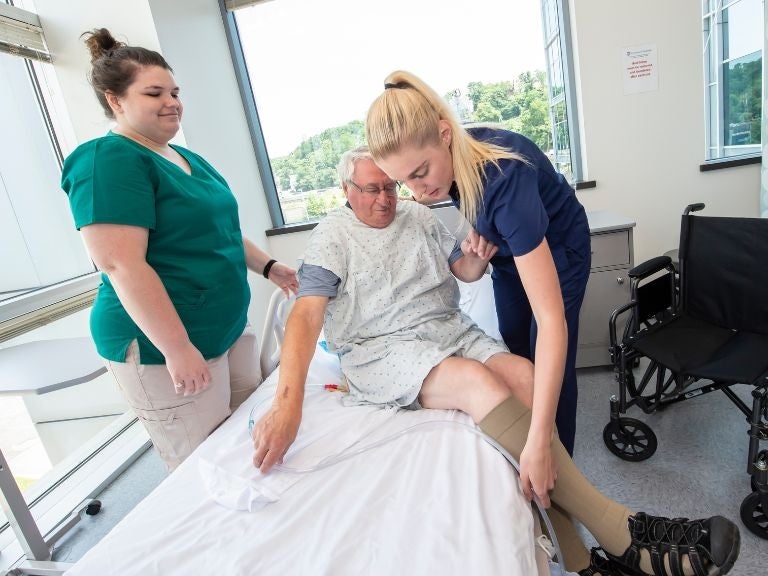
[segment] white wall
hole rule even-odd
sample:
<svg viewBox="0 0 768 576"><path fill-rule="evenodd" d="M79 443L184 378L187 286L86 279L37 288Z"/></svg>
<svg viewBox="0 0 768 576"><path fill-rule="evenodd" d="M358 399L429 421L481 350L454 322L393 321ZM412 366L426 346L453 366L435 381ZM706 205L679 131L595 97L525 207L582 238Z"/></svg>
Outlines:
<svg viewBox="0 0 768 576"><path fill-rule="evenodd" d="M587 178L596 180L598 188L579 191L578 196L588 210L606 209L618 212L636 221L634 235L636 263L677 246L679 237L679 217L686 205L695 202L706 202L705 215L759 216L760 164L707 172L698 171L704 157L704 121L701 2L697 0L650 0L643 2L607 0L571 0L571 15L574 29L582 116L582 138L587 160ZM622 47L655 44L658 52L658 91L624 95L621 63Z"/></svg>

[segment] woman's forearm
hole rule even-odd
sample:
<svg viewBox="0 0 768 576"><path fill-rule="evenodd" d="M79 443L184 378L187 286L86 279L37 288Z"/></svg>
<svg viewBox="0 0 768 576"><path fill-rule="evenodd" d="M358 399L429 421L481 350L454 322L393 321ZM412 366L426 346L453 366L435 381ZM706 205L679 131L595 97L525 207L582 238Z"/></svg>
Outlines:
<svg viewBox="0 0 768 576"><path fill-rule="evenodd" d="M542 442L550 442L555 429L555 420L564 371L567 348L567 331L564 318L561 320L554 318L538 327L535 355L536 360L534 370L534 395L532 411L532 418L529 439Z"/></svg>
<svg viewBox="0 0 768 576"><path fill-rule="evenodd" d="M246 263L247 268L256 273L261 275L268 261L272 259L270 255L247 238L243 237L243 243L245 251Z"/></svg>

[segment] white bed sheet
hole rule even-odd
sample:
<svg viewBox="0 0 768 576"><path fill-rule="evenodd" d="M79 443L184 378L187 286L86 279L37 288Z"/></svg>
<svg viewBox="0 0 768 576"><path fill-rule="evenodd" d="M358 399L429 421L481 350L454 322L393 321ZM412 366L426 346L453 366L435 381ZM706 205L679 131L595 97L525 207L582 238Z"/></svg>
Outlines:
<svg viewBox="0 0 768 576"><path fill-rule="evenodd" d="M277 373L273 373L240 409L130 513L112 531L67 572L67 576L98 575L312 575L475 574L528 576L536 574L531 509L520 493L514 471L497 451L462 426L430 425L396 436L395 440L315 472L300 474L276 471L262 477L250 463L252 448L247 426L249 414L255 405L255 417L268 408L275 389ZM337 360L318 346L308 379L303 422L295 445L286 457L285 466L309 467L352 446L352 451L422 422L445 419L471 425L464 413L432 410L403 411L374 407L342 407L340 393L325 391L324 384L340 382ZM252 513L232 508L255 502ZM271 503L256 502L259 491Z"/></svg>

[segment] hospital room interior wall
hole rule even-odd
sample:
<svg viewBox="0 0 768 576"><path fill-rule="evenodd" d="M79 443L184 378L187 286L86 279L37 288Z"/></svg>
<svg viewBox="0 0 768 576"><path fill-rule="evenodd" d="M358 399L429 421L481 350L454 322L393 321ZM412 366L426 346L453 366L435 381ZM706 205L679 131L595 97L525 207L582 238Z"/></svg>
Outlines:
<svg viewBox="0 0 768 576"><path fill-rule="evenodd" d="M262 247L269 250L264 231L271 227L267 206L230 56L217 0L185 0L183 10L175 0L132 0L124 2L104 2L100 0L36 0L36 8L54 56L54 64L79 143L103 135L109 126L87 82L86 74L89 69L89 56L79 37L83 31L97 27L106 27L121 40L161 51L173 67L185 107L182 123L183 137L180 142L204 157L226 178L238 200L243 234ZM274 286L255 274L249 274L253 297L249 316L252 324L259 332L264 321L265 304Z"/></svg>
<svg viewBox="0 0 768 576"><path fill-rule="evenodd" d="M760 164L703 172L699 170L705 154L701 2L697 0L630 2L617 2L613 0L580 0L570 3L574 37L583 147L586 160L586 179L597 181L597 187L578 192L579 198L588 210L610 209L636 221L634 237L636 263L664 252L678 245L680 215L685 206L694 202L707 203L705 214L729 216L759 216ZM625 95L623 81L623 49L655 44L658 58L658 90Z"/></svg>

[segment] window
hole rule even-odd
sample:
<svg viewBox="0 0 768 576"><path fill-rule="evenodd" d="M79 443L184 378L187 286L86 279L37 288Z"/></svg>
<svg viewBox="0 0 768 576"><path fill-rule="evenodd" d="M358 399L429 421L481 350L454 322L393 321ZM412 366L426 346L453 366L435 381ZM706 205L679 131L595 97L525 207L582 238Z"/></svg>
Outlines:
<svg viewBox="0 0 768 576"><path fill-rule="evenodd" d="M762 82L762 54L764 27L763 0L703 0L703 32L706 126L706 160L714 160L736 156L761 153Z"/></svg>
<svg viewBox="0 0 768 576"><path fill-rule="evenodd" d="M3 126L3 136L0 140L0 253L4 271L0 278L0 301L92 272L94 268L87 256L78 233L73 227L66 196L60 189L60 164L63 153L59 140L50 138L54 132L48 129L52 122L44 101L38 97L47 87L37 72L51 64L33 63L28 60L0 53L0 122Z"/></svg>
<svg viewBox="0 0 768 576"><path fill-rule="evenodd" d="M368 106L382 92L385 75L400 68L419 75L450 102L462 122L497 122L534 140L571 178L575 146L569 141L576 133L567 126L568 118L575 117L566 98L564 65L558 55L558 73L547 78L544 44L542 40L542 4L538 1L477 0L470 8L452 8L438 0L416 2L394 0L375 10L376 17L353 0L330 0L320 3L309 0L281 0L268 2L226 1L230 10L247 3L251 6L227 13L236 61L242 56L246 99L253 97L251 123L275 226L313 221L345 201L336 178L336 165L342 152L364 142L364 121ZM549 21L559 55L564 37L556 34L562 22L560 18ZM551 129L548 99L555 97L556 131ZM556 89L547 87L557 77ZM559 14L561 2L556 2L555 13Z"/></svg>
<svg viewBox="0 0 768 576"><path fill-rule="evenodd" d="M67 117L37 15L0 1L0 220L0 349L40 340L49 341L88 334L88 310L99 279L74 226L67 199L60 187L61 161L74 148L75 138ZM123 401L112 378L108 374L75 386L42 394L13 394L7 383L14 383L15 370L4 355L3 389L0 394L0 448L8 465L1 468L3 492L13 490L8 477L9 470L41 534L50 534L75 507L118 473L119 467L147 445L147 436ZM0 514L0 574L18 559L20 549L4 506ZM28 358L20 366L58 366L50 358ZM20 513L18 505L11 513Z"/></svg>
<svg viewBox="0 0 768 576"><path fill-rule="evenodd" d="M3 127L3 136L0 140L0 259L3 263L3 272L0 276L0 326L4 322L67 299L96 287L95 270L73 225L66 197L60 188L60 169L63 158L74 146L74 133L64 110L55 76L36 15L0 2L0 123Z"/></svg>
<svg viewBox="0 0 768 576"><path fill-rule="evenodd" d="M573 67L570 49L570 25L567 0L542 0L542 16L549 85L549 104L552 127L552 159L556 169L573 182L582 179L579 135L578 126L576 122L575 93L571 72Z"/></svg>

